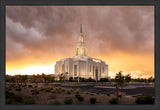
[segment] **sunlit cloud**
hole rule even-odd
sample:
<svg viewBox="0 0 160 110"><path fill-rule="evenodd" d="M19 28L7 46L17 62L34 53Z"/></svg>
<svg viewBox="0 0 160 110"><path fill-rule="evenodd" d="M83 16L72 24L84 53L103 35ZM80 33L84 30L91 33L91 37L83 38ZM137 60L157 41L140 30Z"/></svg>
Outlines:
<svg viewBox="0 0 160 110"><path fill-rule="evenodd" d="M145 77L154 76L154 6L7 6L6 9L6 74L35 74L39 73L54 74L54 63L60 59L71 57L75 55L75 50L79 35L79 26L81 19L83 24L83 32L85 35L84 41L87 48L87 53L90 57L95 58L99 58L105 61L109 66L109 76L113 76L119 71L123 71L124 74L130 73L133 77Z"/></svg>

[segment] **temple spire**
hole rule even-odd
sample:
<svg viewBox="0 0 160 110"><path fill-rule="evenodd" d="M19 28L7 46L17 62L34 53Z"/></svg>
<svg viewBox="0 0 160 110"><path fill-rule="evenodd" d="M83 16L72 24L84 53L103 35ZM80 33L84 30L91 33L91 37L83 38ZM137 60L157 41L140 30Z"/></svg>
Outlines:
<svg viewBox="0 0 160 110"><path fill-rule="evenodd" d="M85 48L84 40L83 36L84 36L82 32L82 22L80 22L80 34L79 39L77 45L76 52L76 56L86 56L86 46Z"/></svg>
<svg viewBox="0 0 160 110"><path fill-rule="evenodd" d="M80 23L80 32L82 35L82 20Z"/></svg>

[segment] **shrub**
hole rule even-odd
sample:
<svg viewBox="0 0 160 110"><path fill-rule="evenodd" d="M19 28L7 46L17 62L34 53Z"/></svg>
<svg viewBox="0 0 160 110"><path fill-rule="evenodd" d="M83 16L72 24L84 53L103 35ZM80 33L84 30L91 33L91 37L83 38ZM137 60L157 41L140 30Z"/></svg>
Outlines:
<svg viewBox="0 0 160 110"><path fill-rule="evenodd" d="M6 104L17 104L13 98L9 98L7 99L6 100Z"/></svg>
<svg viewBox="0 0 160 110"><path fill-rule="evenodd" d="M58 92L60 95L61 91L62 90L57 90L57 94Z"/></svg>
<svg viewBox="0 0 160 110"><path fill-rule="evenodd" d="M71 94L71 91L69 90L68 89L66 93L68 94Z"/></svg>
<svg viewBox="0 0 160 110"><path fill-rule="evenodd" d="M28 85L29 88L33 87L31 86L33 85Z"/></svg>
<svg viewBox="0 0 160 110"><path fill-rule="evenodd" d="M40 91L43 91L44 89L45 88L41 88Z"/></svg>
<svg viewBox="0 0 160 110"><path fill-rule="evenodd" d="M119 98L123 97L121 96L123 95L118 95Z"/></svg>
<svg viewBox="0 0 160 110"><path fill-rule="evenodd" d="M67 96L64 100L64 103L67 104L72 104L73 102L72 98L68 97Z"/></svg>
<svg viewBox="0 0 160 110"><path fill-rule="evenodd" d="M112 104L118 104L118 100L115 98L111 98L113 99L109 100L109 103Z"/></svg>
<svg viewBox="0 0 160 110"><path fill-rule="evenodd" d="M39 91L35 89L30 91L32 92L32 95L36 95L39 94Z"/></svg>
<svg viewBox="0 0 160 110"><path fill-rule="evenodd" d="M70 91L73 92L73 89L71 87Z"/></svg>
<svg viewBox="0 0 160 110"><path fill-rule="evenodd" d="M96 97L90 97L90 104L95 104L96 102Z"/></svg>
<svg viewBox="0 0 160 110"><path fill-rule="evenodd" d="M16 91L21 91L21 88L16 88Z"/></svg>
<svg viewBox="0 0 160 110"><path fill-rule="evenodd" d="M146 104L154 104L154 98L151 96L145 96L145 100Z"/></svg>
<svg viewBox="0 0 160 110"><path fill-rule="evenodd" d="M10 92L6 90L6 98L9 98L14 96L14 93L12 92Z"/></svg>
<svg viewBox="0 0 160 110"><path fill-rule="evenodd" d="M22 104L22 98L18 96L14 96L6 99L6 104Z"/></svg>
<svg viewBox="0 0 160 110"><path fill-rule="evenodd" d="M65 92L65 89L62 89L62 92Z"/></svg>
<svg viewBox="0 0 160 110"><path fill-rule="evenodd" d="M77 93L81 92L81 89L76 89L75 92Z"/></svg>
<svg viewBox="0 0 160 110"><path fill-rule="evenodd" d="M82 102L83 101L83 97L82 96L78 96L78 101Z"/></svg>
<svg viewBox="0 0 160 110"><path fill-rule="evenodd" d="M92 93L89 95L93 96L95 94Z"/></svg>
<svg viewBox="0 0 160 110"><path fill-rule="evenodd" d="M77 98L81 95L78 93L76 93L75 96Z"/></svg>
<svg viewBox="0 0 160 110"><path fill-rule="evenodd" d="M50 89L48 89L44 92L50 92Z"/></svg>
<svg viewBox="0 0 160 110"><path fill-rule="evenodd" d="M110 80L107 78L100 78L100 82L108 82Z"/></svg>
<svg viewBox="0 0 160 110"><path fill-rule="evenodd" d="M54 101L50 104L53 105L59 105L62 104L58 101Z"/></svg>
<svg viewBox="0 0 160 110"><path fill-rule="evenodd" d="M90 93L86 92L87 95Z"/></svg>
<svg viewBox="0 0 160 110"><path fill-rule="evenodd" d="M140 96L142 97L137 97L136 100L136 104L154 104L154 98L151 96Z"/></svg>
<svg viewBox="0 0 160 110"><path fill-rule="evenodd" d="M56 95L52 94L50 96L51 99L56 99Z"/></svg>
<svg viewBox="0 0 160 110"><path fill-rule="evenodd" d="M24 104L35 104L35 100L31 99L33 98L27 97L29 98L25 98L23 101Z"/></svg>

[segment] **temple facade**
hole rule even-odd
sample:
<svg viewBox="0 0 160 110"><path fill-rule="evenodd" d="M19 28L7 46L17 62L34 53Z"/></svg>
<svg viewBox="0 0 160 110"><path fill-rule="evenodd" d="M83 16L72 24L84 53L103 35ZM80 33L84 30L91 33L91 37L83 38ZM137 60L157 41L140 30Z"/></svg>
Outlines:
<svg viewBox="0 0 160 110"><path fill-rule="evenodd" d="M105 62L100 59L92 58L88 56L87 55L86 48L84 42L84 36L82 32L82 23L80 26L80 34L77 45L75 54L76 55L71 58L68 58L62 59L56 62L55 67L55 74L56 76L65 75L65 78L69 79L69 77L73 77L73 80L76 77L87 78L85 79L91 78L96 80L100 80L100 78L107 78L108 76L108 66Z"/></svg>

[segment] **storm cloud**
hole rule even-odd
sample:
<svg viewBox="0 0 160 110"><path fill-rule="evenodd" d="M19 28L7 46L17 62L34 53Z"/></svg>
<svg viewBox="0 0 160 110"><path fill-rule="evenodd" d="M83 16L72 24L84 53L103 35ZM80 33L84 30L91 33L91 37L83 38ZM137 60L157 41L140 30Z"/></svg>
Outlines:
<svg viewBox="0 0 160 110"><path fill-rule="evenodd" d="M129 54L148 54L153 53L154 49L154 6L7 6L6 11L6 23L7 61L12 61L30 57L30 58L45 59L47 56L55 60L60 57L69 56L71 57L75 54L76 44L78 40L80 24L81 20L83 24L83 32L85 35L85 42L87 49L88 55L95 57L95 56L102 55L106 56L111 54L116 51L117 51Z"/></svg>

